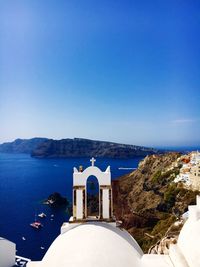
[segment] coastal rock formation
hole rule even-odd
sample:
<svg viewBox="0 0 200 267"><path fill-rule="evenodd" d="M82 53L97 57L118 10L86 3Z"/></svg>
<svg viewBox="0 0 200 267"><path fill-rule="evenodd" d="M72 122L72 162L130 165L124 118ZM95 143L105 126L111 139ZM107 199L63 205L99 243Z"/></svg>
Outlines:
<svg viewBox="0 0 200 267"><path fill-rule="evenodd" d="M50 158L81 157L90 157L95 156L93 157L122 158L129 158L137 156L145 156L151 154L157 153L159 151L152 148L148 148L139 146L120 144L109 142L91 140L87 139L76 138L72 139L52 140L47 140L39 145L36 149L34 149L31 155L34 157L43 158Z"/></svg>
<svg viewBox="0 0 200 267"><path fill-rule="evenodd" d="M118 180L113 181L114 214L118 220L122 221L122 226L132 234L145 252L163 238L171 225L186 211L188 206L195 203L195 197L200 192L185 189L181 183L174 184L173 180L178 173L181 167L179 161L180 153L168 153L160 155L151 155L146 157L139 165L138 169L122 177Z"/></svg>
<svg viewBox="0 0 200 267"><path fill-rule="evenodd" d="M69 204L69 203L67 199L67 198L61 196L60 193L55 192L53 193L50 195L49 195L48 199L44 201L44 205L45 204L49 205L53 207L57 207L68 206Z"/></svg>

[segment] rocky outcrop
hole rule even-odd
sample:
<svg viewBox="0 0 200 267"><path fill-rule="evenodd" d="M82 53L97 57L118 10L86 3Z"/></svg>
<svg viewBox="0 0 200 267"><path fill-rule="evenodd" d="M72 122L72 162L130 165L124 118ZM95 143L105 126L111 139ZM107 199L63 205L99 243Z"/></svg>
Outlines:
<svg viewBox="0 0 200 267"><path fill-rule="evenodd" d="M181 183L175 184L173 181L175 177L179 172L181 165L179 162L180 153L167 153L167 154L147 156L139 165L138 169L128 174L113 182L113 188L114 210L115 215L118 220L122 221L122 226L130 232L138 242L144 251L148 252L149 248L156 244L160 240L165 237L167 238L166 233L171 225L186 211L188 206L195 203L195 197L199 192L185 189Z"/></svg>
<svg viewBox="0 0 200 267"><path fill-rule="evenodd" d="M73 139L51 140L47 140L39 145L36 149L34 149L31 155L34 157L43 158L55 158L78 157L90 157L95 156L93 157L116 158L131 158L137 156L145 156L149 154L157 153L159 151L155 149L131 145L120 144L109 142L91 140L78 138Z"/></svg>
<svg viewBox="0 0 200 267"><path fill-rule="evenodd" d="M9 153L26 153L30 154L37 146L47 140L47 138L39 138L35 137L37 138L27 139L16 139L15 141L11 142L7 142L0 145L0 152Z"/></svg>
<svg viewBox="0 0 200 267"><path fill-rule="evenodd" d="M60 193L55 192L53 193L50 195L49 195L48 199L43 202L43 204L46 204L51 206L52 207L59 207L68 206L69 204L69 200L68 202L67 198L61 196Z"/></svg>

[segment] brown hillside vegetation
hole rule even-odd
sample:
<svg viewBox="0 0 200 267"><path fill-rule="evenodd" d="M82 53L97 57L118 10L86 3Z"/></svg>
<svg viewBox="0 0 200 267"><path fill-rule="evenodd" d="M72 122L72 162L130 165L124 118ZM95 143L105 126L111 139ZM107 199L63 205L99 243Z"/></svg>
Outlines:
<svg viewBox="0 0 200 267"><path fill-rule="evenodd" d="M154 155L148 156L139 164L138 169L131 173L119 178L119 180L113 182L114 213L117 219L122 221L122 226L138 241L144 252L147 252L149 248L164 236L168 229L187 209L188 205L195 204L195 198L198 192L184 189L181 183L175 184L173 181L175 177L179 172L181 165L179 161L180 153L168 153L161 155Z"/></svg>

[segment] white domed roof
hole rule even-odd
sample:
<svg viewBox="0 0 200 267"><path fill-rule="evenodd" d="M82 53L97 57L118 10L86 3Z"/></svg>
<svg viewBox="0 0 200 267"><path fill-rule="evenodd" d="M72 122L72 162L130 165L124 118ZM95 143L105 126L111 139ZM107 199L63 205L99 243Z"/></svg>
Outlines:
<svg viewBox="0 0 200 267"><path fill-rule="evenodd" d="M195 218L189 218L184 225L180 233L178 240L178 244L183 254L189 265L190 266L195 267L199 267L200 265L200 255L199 251L200 251L199 247L200 241L200 209L199 211L198 218L194 219Z"/></svg>
<svg viewBox="0 0 200 267"><path fill-rule="evenodd" d="M58 236L49 249L43 259L40 266L65 267L69 266L72 267L81 266L94 267L110 267L133 266L135 267L140 266L140 260L143 254L143 253L136 241L125 231L110 224L101 222L88 222L90 223L80 224L74 228Z"/></svg>

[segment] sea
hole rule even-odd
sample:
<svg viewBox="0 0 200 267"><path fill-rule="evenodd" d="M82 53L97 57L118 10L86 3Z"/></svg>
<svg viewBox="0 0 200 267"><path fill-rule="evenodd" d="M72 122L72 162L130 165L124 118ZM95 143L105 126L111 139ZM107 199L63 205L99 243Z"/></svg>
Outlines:
<svg viewBox="0 0 200 267"><path fill-rule="evenodd" d="M48 196L54 192L58 192L63 196L67 197L70 202L72 201L72 184L73 166L78 168L81 164L85 168L91 165L90 158L84 158L50 159L41 159L33 158L27 154L14 154L0 153L0 236L16 243L17 255L36 260L41 260L55 238L59 235L61 225L69 219L69 211L63 208L56 209L42 203ZM102 171L106 170L107 166L111 166L111 171L112 179L116 179L125 174L131 172L131 168L136 168L143 157L136 157L132 159L119 159L97 158L95 163ZM31 227L30 223L34 222L36 216L43 211L48 216L40 220L45 227L38 230Z"/></svg>

